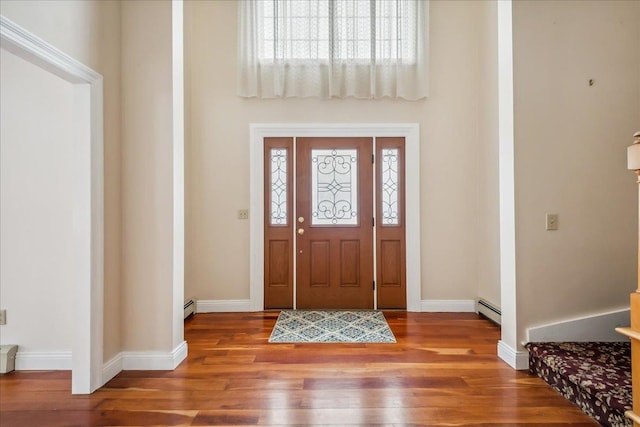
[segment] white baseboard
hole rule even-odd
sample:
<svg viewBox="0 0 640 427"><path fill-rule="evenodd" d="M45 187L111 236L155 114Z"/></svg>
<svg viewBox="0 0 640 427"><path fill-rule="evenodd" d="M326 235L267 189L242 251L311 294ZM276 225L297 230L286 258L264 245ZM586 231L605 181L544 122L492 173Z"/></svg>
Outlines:
<svg viewBox="0 0 640 427"><path fill-rule="evenodd" d="M421 300L421 312L476 312L476 304L475 300Z"/></svg>
<svg viewBox="0 0 640 427"><path fill-rule="evenodd" d="M505 343L505 342L501 340L498 342L497 351L498 357L504 361L510 366L516 370L528 370L529 355L527 351L517 351Z"/></svg>
<svg viewBox="0 0 640 427"><path fill-rule="evenodd" d="M232 312L250 312L251 310L250 300L196 300L196 313Z"/></svg>
<svg viewBox="0 0 640 427"><path fill-rule="evenodd" d="M18 350L15 361L15 370L72 370L72 351L44 352L23 352Z"/></svg>
<svg viewBox="0 0 640 427"><path fill-rule="evenodd" d="M422 300L420 303L420 311L425 312L476 312L476 304L475 300ZM250 300L197 300L197 313L230 312L251 312Z"/></svg>
<svg viewBox="0 0 640 427"><path fill-rule="evenodd" d="M615 328L621 326L625 327L630 325L630 310L627 308L618 310L601 313L529 328L527 330L527 342L564 342L569 341L588 342L607 341L605 342L627 341L627 338L615 332Z"/></svg>
<svg viewBox="0 0 640 427"><path fill-rule="evenodd" d="M186 341L182 341L171 353L172 357L172 361L173 365L171 369L173 370L183 361L187 358L188 352L188 345Z"/></svg>
<svg viewBox="0 0 640 427"><path fill-rule="evenodd" d="M123 363L122 358L123 353L119 353L103 365L102 376L102 385L106 384L106 383L112 379L119 373L123 370Z"/></svg>
<svg viewBox="0 0 640 427"><path fill-rule="evenodd" d="M187 343L184 341L171 352L122 352L122 370L172 370L186 358L187 354Z"/></svg>
<svg viewBox="0 0 640 427"><path fill-rule="evenodd" d="M173 370L186 358L188 350L186 341L184 341L171 352L121 352L103 365L103 371L102 376L104 385L123 370Z"/></svg>

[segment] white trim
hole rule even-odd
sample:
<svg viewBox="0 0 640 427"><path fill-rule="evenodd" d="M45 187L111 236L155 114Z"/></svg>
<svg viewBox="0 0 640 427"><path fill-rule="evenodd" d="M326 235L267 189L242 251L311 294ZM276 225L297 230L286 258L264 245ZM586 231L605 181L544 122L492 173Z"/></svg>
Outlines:
<svg viewBox="0 0 640 427"><path fill-rule="evenodd" d="M174 349L171 354L172 358L172 365L171 370L175 370L175 368L187 358L188 352L188 345L186 341L183 341L177 345Z"/></svg>
<svg viewBox="0 0 640 427"><path fill-rule="evenodd" d="M498 31L498 128L499 206L500 240L500 277L501 339L510 347L518 347L517 290L516 251L516 229L515 166L514 101L513 56L513 23L512 0L499 1L497 5Z"/></svg>
<svg viewBox="0 0 640 427"><path fill-rule="evenodd" d="M173 370L187 357L188 349L186 341L182 341L172 352L122 352L118 354L110 360L103 366L102 375L106 383L112 379L119 373L124 370Z"/></svg>
<svg viewBox="0 0 640 427"><path fill-rule="evenodd" d="M377 137L373 137L373 143L372 152L374 156L372 179L372 186L371 190L372 196L372 215L376 221L380 221L381 219L377 217L377 209L378 205L377 188L378 162L382 162L382 159L378 158L376 159L378 151L378 146ZM377 241L377 227L373 227L372 241L373 259L373 276L374 282L378 280L378 268L376 260L378 260ZM373 295L374 299L373 303L376 308L378 307L378 292L374 290Z"/></svg>
<svg viewBox="0 0 640 427"><path fill-rule="evenodd" d="M407 311L418 312L421 308L421 268L420 245L421 229L420 212L421 208L420 197L420 156L419 125L415 123L336 123L278 124L250 124L250 284L250 311L260 311L264 310L264 292L263 288L264 278L264 197L263 193L264 177L264 138L269 137L405 137L406 227L406 239Z"/></svg>
<svg viewBox="0 0 640 427"><path fill-rule="evenodd" d="M24 370L72 370L72 351L42 352L25 352L19 351L16 353L15 366L15 370L21 371Z"/></svg>
<svg viewBox="0 0 640 427"><path fill-rule="evenodd" d="M501 339L498 343L497 350L498 357L507 363L508 365L517 370L528 370L529 356L528 352L524 351L516 351L502 340Z"/></svg>
<svg viewBox="0 0 640 427"><path fill-rule="evenodd" d="M252 311L251 300L196 300L196 313L206 313L229 312L247 312Z"/></svg>
<svg viewBox="0 0 640 427"><path fill-rule="evenodd" d="M0 47L35 65L60 77L74 85L74 162L73 215L74 262L73 291L74 323L72 353L72 394L88 394L102 386L103 338L104 225L103 126L103 79L101 75L85 65L67 55L50 44L0 15Z"/></svg>
<svg viewBox="0 0 640 427"><path fill-rule="evenodd" d="M184 33L183 29L184 21L184 5L182 0L172 0L172 7L172 128L173 132L172 157L173 166L172 171L173 197L172 264L172 295L173 305L172 344L176 345L184 340L184 288L185 266L185 135L184 112Z"/></svg>
<svg viewBox="0 0 640 427"><path fill-rule="evenodd" d="M110 360L104 364L102 371L102 377L105 384L113 378L119 373L123 370L123 357L122 353L119 353Z"/></svg>
<svg viewBox="0 0 640 427"><path fill-rule="evenodd" d="M183 340L172 352L124 352L120 353L123 370L173 370L187 357L187 343Z"/></svg>
<svg viewBox="0 0 640 427"><path fill-rule="evenodd" d="M565 341L590 342L596 342L600 341L609 342L627 341L629 339L615 331L615 327L628 326L630 323L630 308L621 309L552 323L528 328L526 342L561 342Z"/></svg>
<svg viewBox="0 0 640 427"><path fill-rule="evenodd" d="M421 300L421 312L476 312L475 300Z"/></svg>
<svg viewBox="0 0 640 427"><path fill-rule="evenodd" d="M0 35L2 48L45 70L54 74L71 83L89 83L102 78L102 76L82 63L69 56L44 40L13 22L0 14Z"/></svg>
<svg viewBox="0 0 640 427"><path fill-rule="evenodd" d="M405 196L406 246L406 277L407 311L415 312L420 310L421 290L421 224L420 161L420 150L419 125L415 124L411 127L406 127L405 139ZM384 136L378 132L375 136Z"/></svg>

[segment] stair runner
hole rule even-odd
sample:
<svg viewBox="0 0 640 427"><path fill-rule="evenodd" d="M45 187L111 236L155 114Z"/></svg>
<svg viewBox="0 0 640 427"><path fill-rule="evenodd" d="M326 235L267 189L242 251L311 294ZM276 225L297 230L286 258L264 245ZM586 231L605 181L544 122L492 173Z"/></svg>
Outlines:
<svg viewBox="0 0 640 427"><path fill-rule="evenodd" d="M631 347L629 342L564 342L560 343L529 343L525 345L529 353L529 368L532 373L540 377L566 398L575 404L588 415L604 426L625 427L634 425L624 415L625 411L631 409L632 403L631 374Z"/></svg>

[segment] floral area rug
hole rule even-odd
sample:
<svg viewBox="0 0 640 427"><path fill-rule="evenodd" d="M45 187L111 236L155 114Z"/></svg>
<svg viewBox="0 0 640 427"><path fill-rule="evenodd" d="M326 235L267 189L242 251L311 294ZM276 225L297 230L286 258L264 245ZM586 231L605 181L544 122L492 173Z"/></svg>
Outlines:
<svg viewBox="0 0 640 427"><path fill-rule="evenodd" d="M382 312L370 310L356 310L352 311L340 310L282 310L279 316L269 339L269 343L396 343L395 338Z"/></svg>
<svg viewBox="0 0 640 427"><path fill-rule="evenodd" d="M623 427L632 426L632 422L624 417L625 410L631 409L632 403L631 372L631 351L629 342L565 342L563 343L530 343L525 346L529 351L529 367L531 372L541 378L566 398L582 409L585 413L604 426Z"/></svg>

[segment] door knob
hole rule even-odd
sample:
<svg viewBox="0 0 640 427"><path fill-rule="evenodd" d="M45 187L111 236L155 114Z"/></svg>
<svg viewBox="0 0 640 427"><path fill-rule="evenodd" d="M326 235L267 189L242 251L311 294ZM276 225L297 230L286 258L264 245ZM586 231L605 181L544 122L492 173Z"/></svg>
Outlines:
<svg viewBox="0 0 640 427"><path fill-rule="evenodd" d="M305 231L303 228L299 228L297 231L297 232L299 235L303 235Z"/></svg>
<svg viewBox="0 0 640 427"><path fill-rule="evenodd" d="M300 223L303 223L304 221L304 217L300 216L298 219L299 224Z"/></svg>

